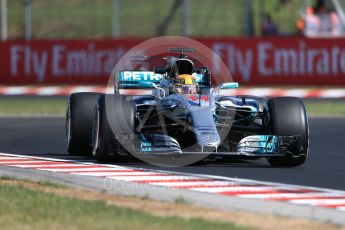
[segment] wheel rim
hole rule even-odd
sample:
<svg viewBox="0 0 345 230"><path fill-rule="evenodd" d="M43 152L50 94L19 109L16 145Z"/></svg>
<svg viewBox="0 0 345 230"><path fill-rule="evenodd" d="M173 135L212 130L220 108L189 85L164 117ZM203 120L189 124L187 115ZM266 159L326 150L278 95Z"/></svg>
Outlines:
<svg viewBox="0 0 345 230"><path fill-rule="evenodd" d="M99 109L98 105L95 112L95 116L94 123L92 133L92 150L93 156L95 156L98 148L99 142L99 126L100 122L99 113Z"/></svg>

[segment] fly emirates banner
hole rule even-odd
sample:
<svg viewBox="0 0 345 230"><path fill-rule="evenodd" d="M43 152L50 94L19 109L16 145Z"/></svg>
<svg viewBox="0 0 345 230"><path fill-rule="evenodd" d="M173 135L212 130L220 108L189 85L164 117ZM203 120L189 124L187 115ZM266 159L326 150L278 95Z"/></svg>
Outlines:
<svg viewBox="0 0 345 230"><path fill-rule="evenodd" d="M248 85L294 85L315 86L319 85L336 86L345 86L345 39L306 39L298 37L275 38L194 38L214 51L208 59L214 60L209 68L215 77L222 75L219 60L215 55L219 56L231 72L234 81ZM122 39L88 40L39 40L27 41L15 40L0 43L0 84L10 84L14 85L29 84L45 84L49 85L60 84L106 84L115 65L127 51L144 40L132 38ZM206 57L201 57L200 62Z"/></svg>

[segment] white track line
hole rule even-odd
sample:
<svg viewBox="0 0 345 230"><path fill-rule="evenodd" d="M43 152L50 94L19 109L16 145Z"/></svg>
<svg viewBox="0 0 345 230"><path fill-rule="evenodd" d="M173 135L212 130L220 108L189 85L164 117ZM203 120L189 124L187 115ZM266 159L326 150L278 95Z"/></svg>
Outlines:
<svg viewBox="0 0 345 230"><path fill-rule="evenodd" d="M239 197L246 198L265 199L288 199L286 200L293 199L306 199L310 198L311 199L314 197L322 197L326 198L331 197L338 197L339 195L340 194L326 193L322 192L314 193L316 192L312 192L310 193L297 194L295 193L288 193L268 194L248 194L238 195Z"/></svg>
<svg viewBox="0 0 345 230"><path fill-rule="evenodd" d="M227 187L214 187L196 188L191 188L190 190L198 191L203 192L216 193L235 192L251 192L258 191L256 192L269 191L275 191L283 188L267 186L259 187L240 186L229 186ZM286 187L283 189L287 189Z"/></svg>
<svg viewBox="0 0 345 230"><path fill-rule="evenodd" d="M284 92L284 96L288 96L301 97L303 98L304 97L308 94L308 91L301 89L294 89L290 90L286 90L282 92Z"/></svg>
<svg viewBox="0 0 345 230"><path fill-rule="evenodd" d="M150 181L156 181L154 182L163 181L176 181L191 180L202 179L200 178L196 178L185 176L165 175L167 176L156 176L152 178L151 177L143 176L126 176L112 177L108 177L106 178L113 179L124 181L128 181L145 182L150 183Z"/></svg>
<svg viewBox="0 0 345 230"><path fill-rule="evenodd" d="M46 87L42 88L39 88L37 91L37 95L57 95L59 92L61 88L59 87Z"/></svg>
<svg viewBox="0 0 345 230"><path fill-rule="evenodd" d="M82 172L90 172L105 171L114 172L126 170L130 171L134 171L132 169L126 168L115 168L101 167L97 167L89 166L91 167L81 168L61 168L51 169L53 168L45 169L41 169L39 170L51 171L65 173Z"/></svg>
<svg viewBox="0 0 345 230"><path fill-rule="evenodd" d="M342 207L337 207L336 209L340 211L344 211L345 213L345 205Z"/></svg>
<svg viewBox="0 0 345 230"><path fill-rule="evenodd" d="M321 97L326 98L340 98L345 97L345 90L343 89L332 89L330 90L322 90L321 93Z"/></svg>
<svg viewBox="0 0 345 230"><path fill-rule="evenodd" d="M44 157L28 156L22 155L18 155L6 153L0 153L2 155L5 157L11 157L11 159L17 158L18 159L33 159L51 161L55 162L68 163L73 163L81 165L98 166L98 167L101 166L111 168L131 168L118 165L110 164L99 164L95 162L86 161L78 160L73 160L61 159Z"/></svg>
<svg viewBox="0 0 345 230"><path fill-rule="evenodd" d="M238 186L239 184L238 182L234 181L211 181L207 182L193 181L187 182L189 181L186 181L182 182L155 182L150 184L159 186L176 187L203 187L222 186ZM241 183L242 185L245 183ZM249 184L248 182L247 184Z"/></svg>
<svg viewBox="0 0 345 230"><path fill-rule="evenodd" d="M27 94L31 88L29 87L22 86L24 87L19 86L16 86L12 87L6 87L3 92L4 95L18 95Z"/></svg>
<svg viewBox="0 0 345 230"><path fill-rule="evenodd" d="M271 95L271 94L274 90L271 88L255 88L253 89L249 89L249 94L257 96L262 96Z"/></svg>
<svg viewBox="0 0 345 230"><path fill-rule="evenodd" d="M24 160L8 160L4 161L0 161L0 165L15 165L24 164L24 163L28 165L33 164L31 165L36 164L43 164L41 165L47 164L47 161L43 161L31 160L33 161L28 160L22 161Z"/></svg>
<svg viewBox="0 0 345 230"><path fill-rule="evenodd" d="M70 174L78 175L95 176L108 176L106 177L113 176L145 176L156 175L157 177L157 173L151 172L144 172L138 171L128 170L128 172L70 172ZM163 175L162 173L161 175Z"/></svg>
<svg viewBox="0 0 345 230"><path fill-rule="evenodd" d="M337 204L341 205L345 205L345 199L308 199L304 200L304 199L302 200L290 200L289 202L297 204L301 204L318 205L337 205Z"/></svg>
<svg viewBox="0 0 345 230"><path fill-rule="evenodd" d="M0 159L1 161L5 160L3 161L8 160L15 160L26 159L28 158L19 157L17 158L13 157L9 157L5 156L7 157L1 156L0 155Z"/></svg>
<svg viewBox="0 0 345 230"><path fill-rule="evenodd" d="M80 164L70 163L61 163L49 165L50 164L43 164L39 165L31 164L22 164L18 165L10 163L9 166L25 168L32 168L36 169L45 168L54 168L69 167L74 168L80 167L80 168L84 167L88 167L88 166Z"/></svg>

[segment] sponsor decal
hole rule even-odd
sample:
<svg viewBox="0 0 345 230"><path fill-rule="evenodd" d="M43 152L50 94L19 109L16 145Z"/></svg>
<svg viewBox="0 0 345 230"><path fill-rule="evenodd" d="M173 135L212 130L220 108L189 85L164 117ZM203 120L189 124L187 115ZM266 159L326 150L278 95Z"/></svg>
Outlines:
<svg viewBox="0 0 345 230"><path fill-rule="evenodd" d="M120 74L120 80L123 81L160 81L163 75L155 73L151 71L121 71Z"/></svg>

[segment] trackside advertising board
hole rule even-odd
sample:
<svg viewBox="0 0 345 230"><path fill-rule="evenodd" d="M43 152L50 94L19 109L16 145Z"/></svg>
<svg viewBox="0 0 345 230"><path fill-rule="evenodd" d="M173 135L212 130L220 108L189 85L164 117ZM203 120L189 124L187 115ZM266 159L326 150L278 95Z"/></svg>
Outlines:
<svg viewBox="0 0 345 230"><path fill-rule="evenodd" d="M131 48L142 41L138 39L120 39L118 40L47 40L20 41L0 42L0 56L1 60L0 79L0 84L106 84L111 73L115 65L122 56Z"/></svg>
<svg viewBox="0 0 345 230"><path fill-rule="evenodd" d="M235 81L248 85L289 85L320 86L324 85L333 86L345 86L345 39L306 39L299 37L288 37L278 38L194 38L209 47L220 56L229 69ZM49 85L58 84L105 84L108 80L110 74L118 60L131 48L145 40L139 39L108 39L106 40L57 40L9 41L0 43L0 84L45 84ZM219 63L213 61L213 66L209 67L215 76L219 75Z"/></svg>

